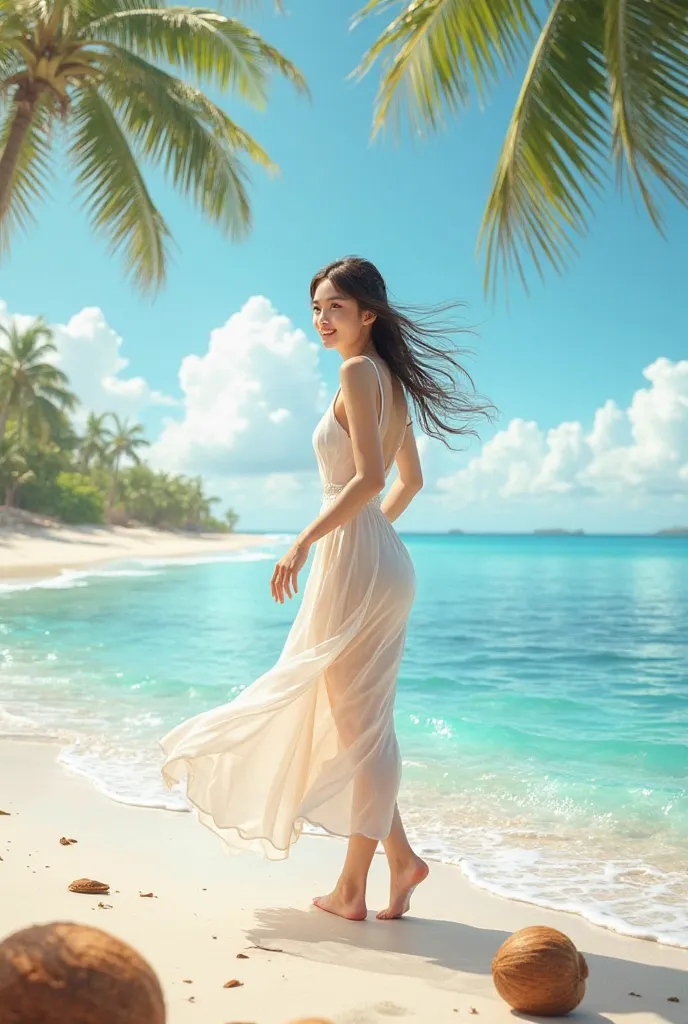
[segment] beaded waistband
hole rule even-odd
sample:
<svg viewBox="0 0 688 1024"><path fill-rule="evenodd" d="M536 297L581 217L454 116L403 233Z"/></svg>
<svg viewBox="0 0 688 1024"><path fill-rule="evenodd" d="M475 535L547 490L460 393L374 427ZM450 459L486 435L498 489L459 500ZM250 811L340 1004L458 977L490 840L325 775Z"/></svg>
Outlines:
<svg viewBox="0 0 688 1024"><path fill-rule="evenodd" d="M337 497L339 493L343 490L345 484L336 484L327 482L323 486L323 501L330 501ZM378 494L373 497L367 504L380 509L382 502L382 495Z"/></svg>

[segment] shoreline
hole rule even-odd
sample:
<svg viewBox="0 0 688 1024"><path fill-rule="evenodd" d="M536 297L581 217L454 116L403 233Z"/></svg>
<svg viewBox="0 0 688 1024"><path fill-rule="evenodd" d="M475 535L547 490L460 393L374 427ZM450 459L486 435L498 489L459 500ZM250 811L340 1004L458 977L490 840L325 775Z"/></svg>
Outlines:
<svg viewBox="0 0 688 1024"><path fill-rule="evenodd" d="M688 940L664 936L656 933L656 928L632 924L624 920L593 912L591 906L583 904L563 906L527 895L518 889L510 892L508 884L496 886L482 879L462 863L462 859L446 859L423 849L423 841L411 835L411 842L430 864L458 872L461 878L470 888L487 896L560 916L566 919L579 919L591 928L609 933L622 939L650 943L662 948L685 951L688 957ZM129 808L184 815L195 814L192 805L158 799L123 795L111 789L110 784L70 758L70 752L79 750L81 740L77 737L60 736L59 729L50 734L0 732L0 744L14 744L37 745L43 748L54 748L56 767L70 776L81 780L107 801ZM303 835L311 838L341 841L342 837L332 835L306 824Z"/></svg>
<svg viewBox="0 0 688 1024"><path fill-rule="evenodd" d="M0 581L31 581L58 576L65 571L96 569L113 562L143 559L170 559L204 555L212 556L263 544L270 535L231 533L223 534L207 533L191 534L180 531L164 531L146 527L63 526L0 528Z"/></svg>
<svg viewBox="0 0 688 1024"><path fill-rule="evenodd" d="M310 1014L328 1017L340 1024L375 1024L396 1015L419 1023L453 1018L474 1008L491 1024L514 1020L510 1009L496 996L490 976L491 958L509 933L530 924L546 924L566 932L590 961L588 995L575 1017L580 1022L620 1021L632 1012L638 1024L683 1024L688 993L688 951L602 930L577 917L494 896L472 885L457 867L433 863L429 880L415 894L411 917L401 922L376 922L372 914L386 899L387 875L384 856L375 856L368 899L372 912L367 922L347 922L310 908L311 897L330 888L340 868L345 843L328 837L302 836L286 862L270 863L250 853L228 858L220 840L197 822L194 815L117 804L56 761L60 744L0 740L1 809L11 813L0 818L0 877L5 883L0 939L27 925L63 919L101 927L130 943L149 960L160 977L168 1005L168 1024L232 1019L277 1024ZM81 876L97 878L112 885L107 898L70 894L69 882ZM222 985L233 976L244 984L227 992ZM78 839L75 846L59 846L62 834ZM156 898L141 900L139 894L152 891Z"/></svg>

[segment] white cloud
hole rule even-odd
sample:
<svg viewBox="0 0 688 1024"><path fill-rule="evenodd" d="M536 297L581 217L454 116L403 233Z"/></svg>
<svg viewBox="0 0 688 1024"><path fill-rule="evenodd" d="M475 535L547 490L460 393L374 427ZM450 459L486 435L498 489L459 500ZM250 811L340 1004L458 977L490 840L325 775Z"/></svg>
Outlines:
<svg viewBox="0 0 688 1024"><path fill-rule="evenodd" d="M325 405L327 388L322 378L318 347L262 296L254 296L222 326L212 331L205 353L184 357L179 370L181 401L159 393L143 377L127 375L128 362L122 353L124 343L97 308L85 308L63 325L53 325L60 364L83 403L81 412L114 410L125 416L138 417L152 406L176 406L147 455L154 466L178 472L203 474L210 490L238 508L245 523L270 529L285 524L298 529L317 509L321 490L311 443L312 431ZM544 516L583 521L587 529L607 520L615 527L621 508L639 529L666 523L668 503L688 501L688 362L659 358L644 370L645 381L625 409L609 399L587 423L565 421L548 430L531 420L516 418L486 442L474 458L455 455L439 442L417 434L427 488L403 520L415 529L456 525L456 510L462 508L461 525L470 528L527 528ZM0 301L0 323L8 320L7 306ZM19 316L19 324L30 323L34 317Z"/></svg>
<svg viewBox="0 0 688 1024"><path fill-rule="evenodd" d="M91 411L99 413L113 411L124 417L137 417L145 407L153 405L177 405L176 400L151 388L145 379L139 376L129 377L122 375L130 362L121 355L122 339L106 321L102 311L96 307L86 307L72 317L66 325L52 324L53 340L57 350L53 360L68 376L71 387L82 403L76 415L81 420ZM12 317L20 328L29 326L36 318L32 315L17 314ZM6 304L0 301L0 323L7 323L10 318Z"/></svg>
<svg viewBox="0 0 688 1024"><path fill-rule="evenodd" d="M535 422L515 419L483 446L481 453L460 470L437 481L449 504L455 507L496 498L519 498L539 496L566 496L639 499L663 496L679 500L688 498L688 362L659 358L642 372L650 385L636 391L628 408L624 412L611 400L596 411L591 429L587 433L581 422L564 422L546 432Z"/></svg>
<svg viewBox="0 0 688 1024"><path fill-rule="evenodd" d="M320 373L317 347L286 317L277 313L267 298L255 295L221 327L212 331L207 352L203 356L191 355L183 359L179 374L184 410L183 419L168 419L150 453L152 463L168 470L205 473L214 476L300 473L316 468L310 438L325 401L325 386ZM293 481L288 485L282 475L279 484L293 489Z"/></svg>

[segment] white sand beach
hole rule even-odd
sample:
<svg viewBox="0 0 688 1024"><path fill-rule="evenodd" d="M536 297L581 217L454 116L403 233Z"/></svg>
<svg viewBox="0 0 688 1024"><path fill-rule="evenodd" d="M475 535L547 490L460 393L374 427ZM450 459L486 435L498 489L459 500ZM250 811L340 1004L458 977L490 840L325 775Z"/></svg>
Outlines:
<svg viewBox="0 0 688 1024"><path fill-rule="evenodd" d="M386 901L385 859L376 856L371 877L368 922L348 923L310 908L311 896L328 891L340 866L344 844L337 840L304 836L287 862L267 863L250 854L228 858L219 840L187 814L132 807L113 802L56 762L60 750L51 744L5 741L0 743L0 808L10 814L0 817L0 938L31 924L65 919L101 927L129 942L151 962L163 985L170 1024L223 1024L237 1021L280 1024L311 1015L340 1024L377 1024L394 1019L432 1024L476 1016L489 1024L513 1021L513 1014L494 992L490 972L492 956L509 933L528 924L549 924L566 932L589 959L590 978L586 1000L572 1019L582 1024L616 1022L685 1024L688 1019L688 951L628 938L591 926L582 919L504 900L472 887L457 868L434 864L428 881L417 892L410 917L400 922L377 922L372 912ZM67 891L70 881L86 876L111 884L107 897L77 895ZM60 836L77 838L76 846L60 846ZM225 990L224 983L236 977L243 985Z"/></svg>
<svg viewBox="0 0 688 1024"><path fill-rule="evenodd" d="M71 526L49 522L45 526L32 522L17 522L9 526L0 526L0 578L36 578L52 576L65 569L82 569L111 561L144 558L168 558L213 555L266 542L262 536L233 533L192 534L181 531L167 531L141 527L132 528L111 526Z"/></svg>

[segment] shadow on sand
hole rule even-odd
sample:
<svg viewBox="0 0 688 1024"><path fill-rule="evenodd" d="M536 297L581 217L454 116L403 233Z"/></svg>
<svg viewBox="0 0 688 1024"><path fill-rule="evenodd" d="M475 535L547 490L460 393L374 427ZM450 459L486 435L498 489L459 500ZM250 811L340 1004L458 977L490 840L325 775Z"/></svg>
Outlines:
<svg viewBox="0 0 688 1024"><path fill-rule="evenodd" d="M319 962L343 964L365 970L440 981L443 988L453 987L444 970L462 974L490 976L492 957L510 933L442 920L432 920L407 917L404 921L381 924L370 919L362 924L349 922L314 911L270 908L257 912L258 925L246 934L255 946L280 947L284 953ZM605 1014L651 1012L671 1024L688 1024L688 973L676 969L585 953L591 972L585 1001L580 1009L565 1019L581 1024L600 1024L608 1019ZM456 988L467 991L468 979L458 976ZM513 1013L513 1018L538 1022L541 1018ZM680 999L679 1003L667 1001L672 997Z"/></svg>

